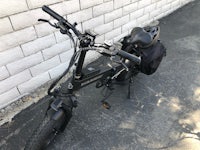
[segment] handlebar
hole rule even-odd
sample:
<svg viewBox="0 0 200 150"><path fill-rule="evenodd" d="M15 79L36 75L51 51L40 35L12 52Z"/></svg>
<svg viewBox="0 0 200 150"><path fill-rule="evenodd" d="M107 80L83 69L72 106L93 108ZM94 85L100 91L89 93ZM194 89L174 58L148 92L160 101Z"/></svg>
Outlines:
<svg viewBox="0 0 200 150"><path fill-rule="evenodd" d="M107 48L103 47L102 47L96 46L98 47L89 47L83 48L81 49L86 51L89 50L95 50L103 55L110 56L117 56L115 55L121 56L121 57L129 60L139 65L141 62L141 58L133 54L131 54L125 51L116 49L112 51Z"/></svg>
<svg viewBox="0 0 200 150"><path fill-rule="evenodd" d="M51 16L58 21L64 21L65 19L57 13L48 7L49 6L44 5L42 8L42 10L49 14Z"/></svg>
<svg viewBox="0 0 200 150"><path fill-rule="evenodd" d="M79 30L77 30L75 26L78 25L76 23L73 25L70 23L64 18L54 11L47 6L45 4L42 8L42 10L49 14L51 16L55 19L60 23L65 25L65 26L68 30L71 29L77 37L80 37L82 35Z"/></svg>
<svg viewBox="0 0 200 150"><path fill-rule="evenodd" d="M136 56L137 55L134 55L122 50L118 50L117 54L122 57L127 59L138 64L142 63L141 62L141 58Z"/></svg>
<svg viewBox="0 0 200 150"><path fill-rule="evenodd" d="M73 31L78 37L82 35L81 34L75 27L76 26L69 23L69 22L57 13L48 7L49 6L44 5L42 8L42 10L49 14L50 15L55 19L61 23L65 24L66 25L68 29L72 29ZM129 53L122 50L117 50L117 53L116 54L124 58L129 59L129 60L138 64L140 64L141 60L141 58ZM109 51L107 54L109 53L110 54L112 55L112 51L111 54Z"/></svg>

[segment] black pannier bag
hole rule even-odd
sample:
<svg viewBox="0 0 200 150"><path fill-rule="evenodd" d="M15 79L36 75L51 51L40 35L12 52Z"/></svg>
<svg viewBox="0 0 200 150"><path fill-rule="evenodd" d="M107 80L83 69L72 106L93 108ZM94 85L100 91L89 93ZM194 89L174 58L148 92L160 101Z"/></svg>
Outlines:
<svg viewBox="0 0 200 150"><path fill-rule="evenodd" d="M145 74L147 75L151 75L152 74L156 71L159 66L160 62L161 62L163 57L166 56L166 49L162 43L158 40L157 42L149 47L145 48L140 50L141 54L141 58L140 71Z"/></svg>
<svg viewBox="0 0 200 150"><path fill-rule="evenodd" d="M158 40L159 36L159 31L157 30L155 30L155 32L151 32L152 30L154 31L155 28L158 29L160 28L153 27L148 28L149 32L144 28L137 27L133 29L130 35L128 35L121 40L122 46L122 50L126 51L130 53L133 53L138 56L141 56L141 63L138 67L140 72L145 73L143 74L149 75L153 74L157 69L159 66L160 62L161 62L163 57L166 56L166 49L162 43ZM149 44L144 43L144 42L149 35L147 34L153 34L155 33L156 37L156 38L149 42L151 43ZM144 45L139 45L139 44L143 44ZM144 41L143 39L144 36ZM137 45L139 46L134 46Z"/></svg>

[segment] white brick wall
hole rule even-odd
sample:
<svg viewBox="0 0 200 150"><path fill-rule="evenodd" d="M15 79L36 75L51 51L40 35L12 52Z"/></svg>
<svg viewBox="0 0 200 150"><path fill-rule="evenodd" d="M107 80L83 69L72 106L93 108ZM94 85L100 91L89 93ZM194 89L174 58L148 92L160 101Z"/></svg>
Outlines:
<svg viewBox="0 0 200 150"><path fill-rule="evenodd" d="M43 53L39 52L35 54L24 58L12 63L8 64L7 67L7 68L11 75L13 75L22 71L29 68L42 62L43 60L42 54Z"/></svg>
<svg viewBox="0 0 200 150"><path fill-rule="evenodd" d="M19 45L30 41L36 39L36 35L35 31L33 27L30 27L28 28L7 34L0 37L0 51L2 51L16 46L20 46Z"/></svg>
<svg viewBox="0 0 200 150"><path fill-rule="evenodd" d="M56 21L40 9L42 5L47 5L69 20L71 22L78 22L78 29L83 30L92 29L99 34L96 39L96 42L102 42L106 39L116 41L128 34L133 27L140 25L144 25L149 22L164 16L172 12L178 8L193 0L8 0L1 0L0 3L0 108L5 106L16 100L22 95L30 92L49 81L59 76L67 67L73 51L71 43L66 35L62 35L59 31L50 26L46 23L41 23L37 21L40 18L44 18L54 22ZM93 58L94 53L89 53L88 58Z"/></svg>
<svg viewBox="0 0 200 150"><path fill-rule="evenodd" d="M7 91L26 81L30 79L31 79L31 75L29 71L27 70L24 71L16 75L10 77L0 82L0 94L2 94Z"/></svg>
<svg viewBox="0 0 200 150"><path fill-rule="evenodd" d="M50 80L50 78L48 72L41 74L35 77L34 77L28 81L19 85L18 88L20 93L23 94L30 92L38 87L42 85L48 81Z"/></svg>
<svg viewBox="0 0 200 150"><path fill-rule="evenodd" d="M27 56L33 54L41 50L49 47L55 44L56 42L55 38L53 34L40 38L37 39L37 40L29 42L20 46L22 46L22 49L26 57Z"/></svg>
<svg viewBox="0 0 200 150"><path fill-rule="evenodd" d="M97 17L96 17L84 22L83 23L83 30L91 29L97 26L104 24L104 16L102 15Z"/></svg>
<svg viewBox="0 0 200 150"><path fill-rule="evenodd" d="M35 76L40 75L40 74L45 72L48 71L48 70L53 68L54 67L55 67L60 64L60 61L59 56L56 56L52 58L39 64L35 66L30 68L30 69L32 76Z"/></svg>
<svg viewBox="0 0 200 150"><path fill-rule="evenodd" d="M2 52L0 52L0 66L8 64L8 63L16 61L23 58L24 56L20 47L19 46Z"/></svg>
<svg viewBox="0 0 200 150"><path fill-rule="evenodd" d="M82 10L78 12L68 15L68 17L67 17L70 22L77 22L77 23L88 20L92 18L92 8L87 9L83 10Z"/></svg>
<svg viewBox="0 0 200 150"><path fill-rule="evenodd" d="M17 12L22 12L28 10L28 9L27 5L26 0L8 0L10 1L6 0L1 0L0 3L0 17L8 16L12 14L19 13Z"/></svg>
<svg viewBox="0 0 200 150"><path fill-rule="evenodd" d="M3 67L0 67L0 80L7 79L5 78L9 77L9 73L5 66L1 66Z"/></svg>
<svg viewBox="0 0 200 150"><path fill-rule="evenodd" d="M0 34L2 35L13 31L11 23L8 17L0 19Z"/></svg>
<svg viewBox="0 0 200 150"><path fill-rule="evenodd" d="M41 9L37 9L29 11L14 15L10 16L11 21L14 28L16 30L31 26L32 25L38 23L38 21L37 21L39 18L50 19L50 16L45 13L45 14L43 13Z"/></svg>
<svg viewBox="0 0 200 150"><path fill-rule="evenodd" d="M111 22L113 20L118 18L122 16L122 8L115 10L109 13L105 14L105 23Z"/></svg>
<svg viewBox="0 0 200 150"><path fill-rule="evenodd" d="M90 7L103 3L103 0L82 0L80 1L81 5L81 9L89 8Z"/></svg>
<svg viewBox="0 0 200 150"><path fill-rule="evenodd" d="M97 6L93 7L93 14L94 16L98 16L104 14L113 10L113 1L109 1L111 2L107 2Z"/></svg>

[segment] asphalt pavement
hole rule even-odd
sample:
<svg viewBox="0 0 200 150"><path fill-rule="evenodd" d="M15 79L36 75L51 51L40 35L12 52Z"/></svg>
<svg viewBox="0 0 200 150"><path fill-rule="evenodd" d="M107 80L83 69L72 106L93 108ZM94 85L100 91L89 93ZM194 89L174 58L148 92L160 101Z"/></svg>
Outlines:
<svg viewBox="0 0 200 150"><path fill-rule="evenodd" d="M127 99L127 84L115 85L113 93L107 100L111 104L111 109L107 110L102 107L100 101L102 98L101 90L95 88L95 83L81 90L77 93L79 98L79 106L73 111L73 117L64 132L60 134L49 148L51 150L144 150L156 150L160 149L171 150L200 150L200 14L200 1L196 0L178 10L172 14L160 20L161 34L161 38L167 49L167 55L163 60L159 68L155 74L148 76L140 73L134 78L134 82L131 88L131 99ZM48 103L45 98L38 103L31 106L24 110L15 117L12 122L1 126L0 145L0 150L19 150L23 149L27 139L41 120Z"/></svg>

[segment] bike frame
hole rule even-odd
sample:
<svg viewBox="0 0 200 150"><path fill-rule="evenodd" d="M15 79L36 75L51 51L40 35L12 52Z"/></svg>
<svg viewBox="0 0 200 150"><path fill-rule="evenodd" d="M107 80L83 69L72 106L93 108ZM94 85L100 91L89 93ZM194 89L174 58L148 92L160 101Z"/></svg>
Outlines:
<svg viewBox="0 0 200 150"><path fill-rule="evenodd" d="M125 68L120 64L116 64L115 62L115 66L112 67L108 66L96 67L92 66L86 66L84 69L83 64L84 64L86 55L88 51L81 51L81 53L78 60L75 71L74 71L71 79L69 80L68 85L68 89L72 95L73 91L76 91L94 82L102 79L107 77L108 76L113 76L118 70ZM105 55L104 57L106 57Z"/></svg>

